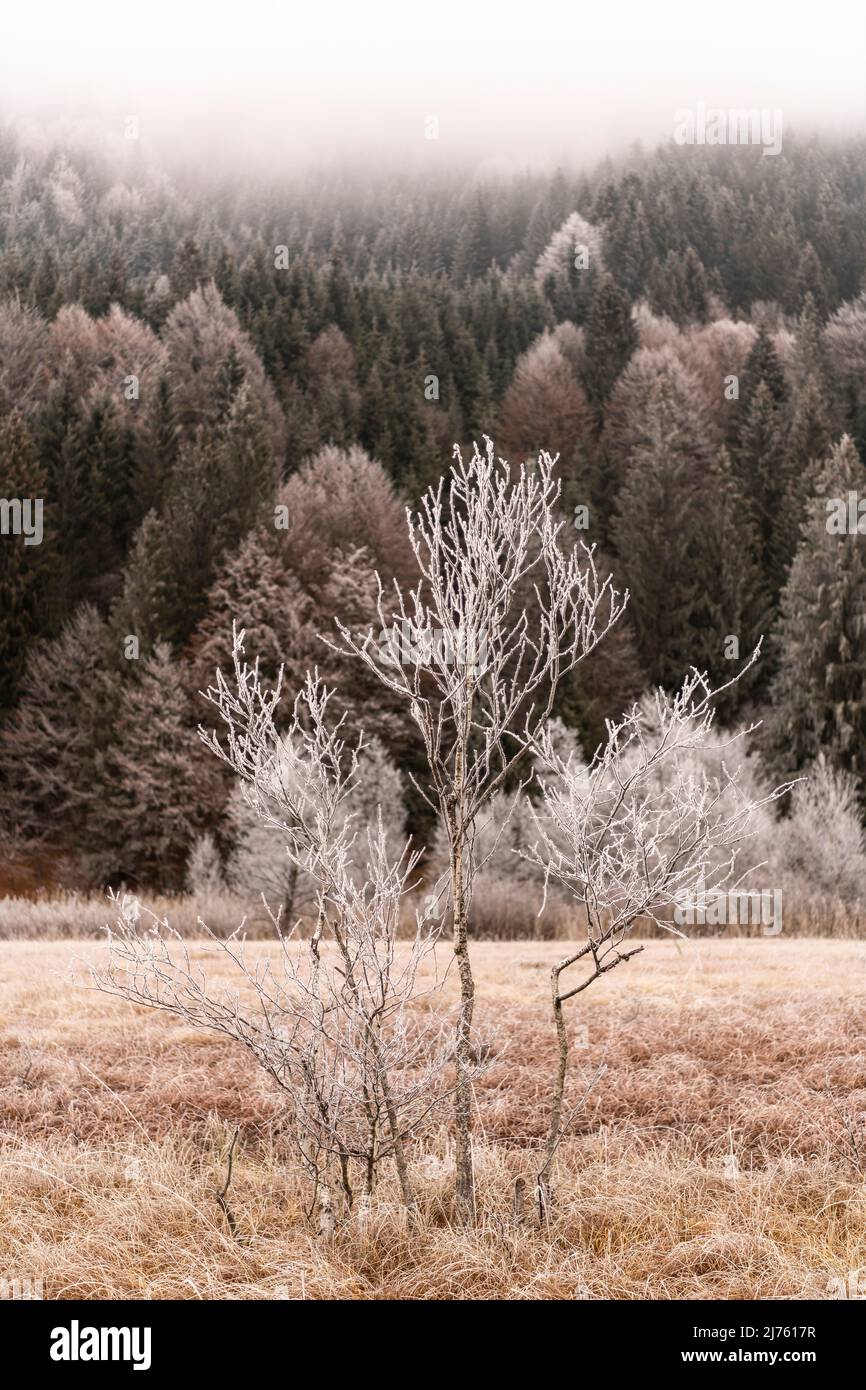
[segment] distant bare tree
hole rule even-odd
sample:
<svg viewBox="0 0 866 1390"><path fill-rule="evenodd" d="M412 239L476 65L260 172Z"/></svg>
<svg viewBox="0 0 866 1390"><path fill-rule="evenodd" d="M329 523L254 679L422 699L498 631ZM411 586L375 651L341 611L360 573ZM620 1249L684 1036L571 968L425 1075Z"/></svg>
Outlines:
<svg viewBox="0 0 866 1390"><path fill-rule="evenodd" d="M315 877L299 867L296 858L286 853L284 828L281 822L279 802L270 803L268 820L262 819L261 806L251 805L245 784L238 780L228 800L227 815L231 841L225 872L227 886L237 894L265 901L274 909L282 905L283 920L288 924L315 907L317 886ZM372 737L359 754L351 793L347 796L341 816L359 830L382 823L386 844L391 860L399 860L405 843L402 779L377 738ZM288 782L296 772L290 746L284 739L275 756L286 761L280 777Z"/></svg>
<svg viewBox="0 0 866 1390"><path fill-rule="evenodd" d="M557 334L545 332L518 361L513 377L502 402L498 431L510 457L537 457L542 440L568 466L568 477L574 472L585 482L585 464L593 427L593 420L574 366L563 351Z"/></svg>

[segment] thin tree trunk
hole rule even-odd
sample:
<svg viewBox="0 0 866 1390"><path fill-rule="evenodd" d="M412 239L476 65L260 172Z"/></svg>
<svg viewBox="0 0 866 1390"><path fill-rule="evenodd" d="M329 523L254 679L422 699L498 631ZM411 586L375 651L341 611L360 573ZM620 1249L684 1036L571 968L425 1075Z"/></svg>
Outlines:
<svg viewBox="0 0 866 1390"><path fill-rule="evenodd" d="M344 936L335 923L333 927L335 939L344 961L346 982L355 999L360 1016L364 1019L364 1030L384 1101L392 1140L395 1163L404 1204L409 1212L413 1213L417 1205L405 1155L404 1138L400 1131L396 1107L376 1028L369 1018L365 1015L350 956Z"/></svg>
<svg viewBox="0 0 866 1390"><path fill-rule="evenodd" d="M393 1145L395 1162L404 1204L408 1211L410 1220L414 1218L417 1206L405 1155L404 1140L399 1130L398 1119L388 1078L383 1072L381 1082Z"/></svg>
<svg viewBox="0 0 866 1390"><path fill-rule="evenodd" d="M475 989L468 947L468 916L465 898L464 868L461 838L459 834L452 851L452 882L453 948L458 967L460 987L460 1000L456 1031L455 1060L456 1075L455 1100L456 1196L457 1217L461 1224L470 1224L474 1218L475 1208L474 1177L472 1151L472 1112L471 1033L474 1009Z"/></svg>
<svg viewBox="0 0 866 1390"><path fill-rule="evenodd" d="M546 1151L545 1163L539 1172L537 1182L537 1192L541 1218L543 1219L549 1207L550 1195L549 1174L561 1134L562 1114L569 1056L569 1043L560 990L560 977L563 966L561 962L552 968L551 979L552 1003L557 1040L558 1058Z"/></svg>
<svg viewBox="0 0 866 1390"><path fill-rule="evenodd" d="M454 773L454 802L448 815L452 862L452 884L453 951L459 968L460 1000L456 1032L455 1057L456 1082L455 1087L456 1213L459 1224L470 1225L475 1217L475 1191L472 1146L472 1080L471 1031L474 1011L475 989L468 944L468 907L466 885L464 800L466 755L470 737L473 696L472 671L467 676L466 702L460 738L456 750Z"/></svg>
<svg viewBox="0 0 866 1390"><path fill-rule="evenodd" d="M297 865L291 864L289 876L284 892L283 906L284 912L284 926L287 931L291 930L293 922L294 905L298 873Z"/></svg>

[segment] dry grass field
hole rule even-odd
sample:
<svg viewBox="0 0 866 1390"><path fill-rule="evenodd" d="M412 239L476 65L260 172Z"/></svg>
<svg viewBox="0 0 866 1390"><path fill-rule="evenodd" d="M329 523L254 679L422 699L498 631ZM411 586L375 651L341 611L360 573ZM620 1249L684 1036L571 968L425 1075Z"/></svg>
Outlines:
<svg viewBox="0 0 866 1390"><path fill-rule="evenodd" d="M104 948L89 942L6 941L0 944L0 1276L43 1279L45 1298L331 1299L827 1298L828 1281L866 1264L866 943L778 938L650 942L642 955L597 983L578 1002L572 1089L577 1096L603 1057L607 1065L556 1164L554 1207L546 1224L510 1222L514 1177L533 1174L550 1088L554 1054L547 1010L548 970L562 942L480 943L473 951L479 983L477 1023L492 1060L478 1087L477 1156L481 1220L468 1234L451 1224L451 1166L446 1133L430 1133L414 1163L423 1212L415 1230L408 1229L386 1181L377 1200L323 1247L303 1220L303 1195L289 1158L281 1099L248 1057L228 1042L76 986L69 975L75 961L97 960ZM227 1144L236 1125L240 1129L230 1199L239 1237L233 1239L217 1201Z"/></svg>

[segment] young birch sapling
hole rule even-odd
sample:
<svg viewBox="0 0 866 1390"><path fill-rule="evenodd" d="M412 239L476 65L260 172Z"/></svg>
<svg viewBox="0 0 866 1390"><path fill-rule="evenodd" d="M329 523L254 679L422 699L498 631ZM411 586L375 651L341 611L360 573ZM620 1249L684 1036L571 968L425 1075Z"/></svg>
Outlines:
<svg viewBox="0 0 866 1390"><path fill-rule="evenodd" d="M760 645L732 682L713 690L705 673L692 670L676 693L655 692L652 720L638 702L616 722L607 721L607 737L588 766L557 748L548 730L536 741L536 755L546 770L541 776L542 799L534 811L537 840L523 855L545 873L545 889L553 881L584 909L585 939L551 968L551 995L558 1054L544 1163L538 1174L538 1197L544 1212L550 1197L550 1174L555 1154L574 1116L563 1115L570 1045L564 1006L602 976L644 949L641 944L622 949L637 923L645 921L682 936L670 919L671 910L724 886L733 890L746 874L737 872L742 843L750 836L757 811L785 794L790 784L757 796L740 787L741 766L730 773L723 758L719 775L708 775L698 755L710 736L715 718L714 701L758 659ZM739 749L754 725L723 738L715 747Z"/></svg>
<svg viewBox="0 0 866 1390"><path fill-rule="evenodd" d="M312 1185L311 1213L318 1206L320 1231L332 1231L340 1193L344 1214L352 1209L359 1170L364 1197L371 1197L382 1163L393 1158L405 1208L415 1210L407 1146L411 1136L449 1092L444 1079L451 1059L435 1010L418 1010L416 1001L437 986L434 950L437 927L423 912L416 912L413 938L394 950L405 899L415 890L418 856L406 846L393 853L381 816L362 835L350 808L364 743L348 748L327 717L330 692L311 674L295 702L293 722L286 736L279 733L273 719L281 688L264 689L257 666L243 660L243 633L235 633L231 682L220 671L208 695L224 723L224 737L202 729L203 740L240 778L248 803L266 824L283 834L287 859L315 883L315 922L306 942L272 913L279 944L278 959L247 960L242 927L222 941L201 924L215 951L229 959L240 987L211 982L177 934L156 918L145 936L123 912L109 935L109 965L93 975L97 988L175 1014L192 1026L214 1030L243 1045L291 1099L294 1139Z"/></svg>

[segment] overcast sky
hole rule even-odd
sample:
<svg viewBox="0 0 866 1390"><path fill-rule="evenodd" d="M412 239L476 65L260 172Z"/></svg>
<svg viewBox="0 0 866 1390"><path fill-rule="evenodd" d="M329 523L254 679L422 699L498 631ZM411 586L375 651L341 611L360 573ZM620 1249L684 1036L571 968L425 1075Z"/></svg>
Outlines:
<svg viewBox="0 0 866 1390"><path fill-rule="evenodd" d="M63 0L53 5L7 0L0 51L0 111L7 115L39 112L67 121L93 114L113 125L134 114L144 137L158 145L217 162L243 158L280 169L325 156L363 163L387 155L402 161L469 159L491 167L592 159L639 139L650 145L672 136L674 110L701 102L726 108L750 106L781 110L786 128L866 131L866 6L838 0L815 4L721 0L711 3L549 0L494 5L491 0L337 0L320 0L301 9L283 0L195 3L185 0ZM439 118L439 140L424 139L427 117Z"/></svg>

